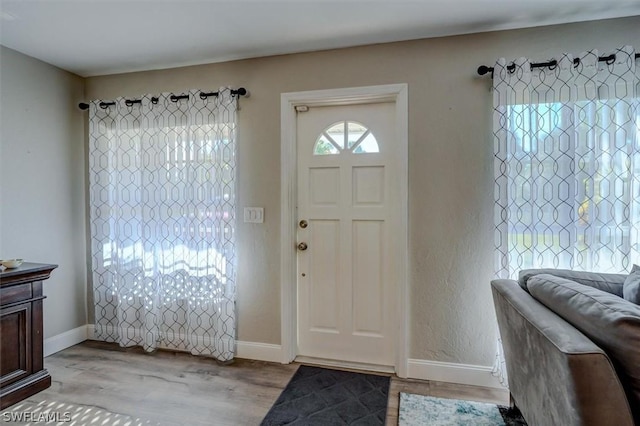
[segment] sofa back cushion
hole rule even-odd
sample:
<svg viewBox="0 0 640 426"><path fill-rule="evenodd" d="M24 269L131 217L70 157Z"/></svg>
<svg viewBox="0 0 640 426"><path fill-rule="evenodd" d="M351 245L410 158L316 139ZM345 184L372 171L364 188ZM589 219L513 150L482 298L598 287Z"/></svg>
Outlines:
<svg viewBox="0 0 640 426"><path fill-rule="evenodd" d="M568 279L572 281L598 289L618 296L623 298L623 286L627 275L621 274L600 273L559 269L546 268L548 269L526 269L520 271L518 282L522 288L528 291L527 284L528 279L534 276L542 274L548 274L559 277Z"/></svg>
<svg viewBox="0 0 640 426"><path fill-rule="evenodd" d="M552 275L542 274L529 278L527 285L531 295L586 335L605 351L612 361L627 395L636 423L640 425L640 307L614 295Z"/></svg>
<svg viewBox="0 0 640 426"><path fill-rule="evenodd" d="M624 282L623 287L623 295L624 299L636 304L640 305L640 266L634 264L631 272Z"/></svg>

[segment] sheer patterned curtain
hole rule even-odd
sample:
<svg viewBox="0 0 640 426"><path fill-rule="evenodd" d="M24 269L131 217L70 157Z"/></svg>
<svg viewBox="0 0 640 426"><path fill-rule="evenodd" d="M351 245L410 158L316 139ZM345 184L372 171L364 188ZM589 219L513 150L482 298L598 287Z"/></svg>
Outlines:
<svg viewBox="0 0 640 426"><path fill-rule="evenodd" d="M233 359L235 342L235 288L236 266L235 245L236 209L236 100L228 89L221 89L218 96L200 97L200 91L193 91L184 96L169 94L142 96L139 103L119 97L113 103L94 101L90 103L90 144L89 151L91 243L95 312L95 338L125 346L142 345L148 352L160 347L189 351L194 354L212 356L224 362Z"/></svg>
<svg viewBox="0 0 640 426"><path fill-rule="evenodd" d="M531 69L531 61L522 57L509 64L503 57L495 63L493 82L494 93L495 255L495 270L497 278L515 278L519 270L529 268L559 268L605 272L627 272L640 258L640 69L633 47L627 46L603 55L594 50L575 56L565 54L558 58L556 66ZM500 346L496 369L503 364ZM598 56L610 56L607 60L600 61Z"/></svg>
<svg viewBox="0 0 640 426"><path fill-rule="evenodd" d="M640 148L639 69L633 48L626 46L615 51L615 59L599 62L597 50L581 54L576 67L572 55L563 55L553 69L546 67L531 70L529 61L523 58L516 60L514 70L509 72L505 59L498 60L494 68L495 200L495 274L501 278L514 278L521 269L546 267L605 272L626 272L640 256Z"/></svg>

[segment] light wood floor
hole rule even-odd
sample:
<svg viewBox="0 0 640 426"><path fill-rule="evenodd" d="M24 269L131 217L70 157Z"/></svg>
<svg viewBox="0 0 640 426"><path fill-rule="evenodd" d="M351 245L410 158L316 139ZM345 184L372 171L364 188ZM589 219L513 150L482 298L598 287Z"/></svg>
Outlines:
<svg viewBox="0 0 640 426"><path fill-rule="evenodd" d="M45 365L52 377L52 387L1 412L0 419L7 420L6 413L30 412L64 420L65 413L72 417L72 422L60 424L107 426L168 425L258 425L297 369L298 364L285 365L258 361L238 359L229 365L221 365L210 359L166 351L146 354L140 349L123 349L114 344L87 341L46 358ZM387 425L397 425L399 392L491 402L499 401L504 398L504 393L488 388L404 379L392 377L387 414Z"/></svg>

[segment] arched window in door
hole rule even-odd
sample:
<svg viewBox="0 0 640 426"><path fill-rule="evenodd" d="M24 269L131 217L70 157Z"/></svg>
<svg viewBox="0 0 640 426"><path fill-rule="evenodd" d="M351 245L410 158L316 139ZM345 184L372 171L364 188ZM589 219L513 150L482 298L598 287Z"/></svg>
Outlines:
<svg viewBox="0 0 640 426"><path fill-rule="evenodd" d="M341 121L331 125L320 134L314 146L313 155L333 155L348 152L355 154L372 153L376 153L380 152L377 140L370 130L360 123L352 121Z"/></svg>

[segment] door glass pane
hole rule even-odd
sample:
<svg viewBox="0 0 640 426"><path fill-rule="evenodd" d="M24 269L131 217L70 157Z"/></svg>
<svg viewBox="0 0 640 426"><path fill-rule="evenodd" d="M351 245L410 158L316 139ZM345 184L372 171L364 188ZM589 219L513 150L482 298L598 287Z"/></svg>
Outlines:
<svg viewBox="0 0 640 426"><path fill-rule="evenodd" d="M356 154L365 153L376 153L380 152L378 144L376 138L369 131L364 137L360 143L355 147L352 152Z"/></svg>
<svg viewBox="0 0 640 426"><path fill-rule="evenodd" d="M322 134L317 140L315 144L313 154L316 155L324 155L339 154L339 150L334 144L330 142L328 138Z"/></svg>
<svg viewBox="0 0 640 426"><path fill-rule="evenodd" d="M345 122L340 122L333 125L328 129L326 130L325 134L328 136L342 149L345 147Z"/></svg>
<svg viewBox="0 0 640 426"><path fill-rule="evenodd" d="M347 122L348 134L348 148L352 148L363 136L368 130L368 129L359 123L353 122Z"/></svg>

